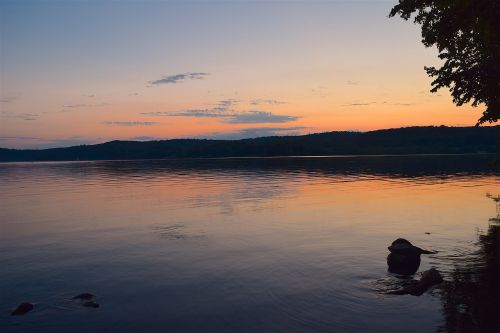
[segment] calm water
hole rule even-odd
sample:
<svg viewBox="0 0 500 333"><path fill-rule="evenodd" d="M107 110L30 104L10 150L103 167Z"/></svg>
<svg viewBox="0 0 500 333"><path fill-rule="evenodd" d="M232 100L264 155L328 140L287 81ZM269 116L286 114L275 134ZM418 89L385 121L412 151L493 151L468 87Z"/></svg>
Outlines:
<svg viewBox="0 0 500 333"><path fill-rule="evenodd" d="M485 195L500 193L500 173L491 166L492 156L385 157L253 159L0 164L0 332L433 332L464 324L480 304L471 304L458 276L464 272L473 276L479 271L490 273L488 260L481 260L481 240L492 233L491 225L497 213L494 201ZM388 273L386 264L387 246L397 237L403 237L426 249L439 250L438 254L423 257L419 272L433 266L445 273L448 284L420 297L387 295L383 292L399 285L402 280ZM81 291L95 293L100 309L83 308L66 300ZM25 316L11 317L8 311L24 300L36 303L36 308ZM454 289L467 300L454 299ZM486 318L488 325L496 325L495 318Z"/></svg>

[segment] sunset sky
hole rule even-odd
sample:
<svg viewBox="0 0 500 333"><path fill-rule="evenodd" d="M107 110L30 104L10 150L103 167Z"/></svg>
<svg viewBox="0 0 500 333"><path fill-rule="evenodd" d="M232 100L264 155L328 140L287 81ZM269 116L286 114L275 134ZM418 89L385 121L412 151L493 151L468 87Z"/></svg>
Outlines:
<svg viewBox="0 0 500 333"><path fill-rule="evenodd" d="M420 125L474 125L483 109L466 106L455 108L447 91L429 94L431 79L426 76L423 66L438 64L435 49L426 49L420 42L419 27L398 18L388 18L389 9L398 1L195 1L0 1L0 147L17 148L40 148L96 143L114 140L146 140L193 137L234 139L270 135L300 134L341 130L365 130Z"/></svg>

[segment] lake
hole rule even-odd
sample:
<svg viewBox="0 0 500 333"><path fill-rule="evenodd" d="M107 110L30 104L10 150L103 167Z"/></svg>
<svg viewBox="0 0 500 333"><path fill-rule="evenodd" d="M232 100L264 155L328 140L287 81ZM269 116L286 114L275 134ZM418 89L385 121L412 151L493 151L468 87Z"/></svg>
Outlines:
<svg viewBox="0 0 500 333"><path fill-rule="evenodd" d="M0 332L432 332L441 331L492 332L500 327L498 316L491 312L498 308L498 266L500 234L497 229L498 207L493 199L500 193L500 171L493 166L494 155L470 155L466 156L412 156L215 159L75 162L59 163L0 163ZM399 288L406 280L387 271L388 245L401 236L418 246L439 253L422 256L419 273L434 266L443 273L446 282L421 296L389 295L387 291ZM100 308L88 308L68 299L83 292L96 294ZM10 316L10 311L25 300L36 304L34 310L23 316Z"/></svg>

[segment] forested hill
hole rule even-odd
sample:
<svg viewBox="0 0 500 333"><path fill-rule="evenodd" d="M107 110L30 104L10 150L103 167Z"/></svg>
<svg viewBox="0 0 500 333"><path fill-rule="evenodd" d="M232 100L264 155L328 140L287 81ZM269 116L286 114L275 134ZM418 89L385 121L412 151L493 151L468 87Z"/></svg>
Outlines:
<svg viewBox="0 0 500 333"><path fill-rule="evenodd" d="M250 139L232 140L180 139L140 142L134 141L113 141L100 144L36 150L21 150L0 148L0 161L49 161L82 160L145 159L219 157L245 157L347 155L400 154L446 154L469 153L498 153L500 126L488 127L412 127L361 132L331 132L297 136L267 137Z"/></svg>

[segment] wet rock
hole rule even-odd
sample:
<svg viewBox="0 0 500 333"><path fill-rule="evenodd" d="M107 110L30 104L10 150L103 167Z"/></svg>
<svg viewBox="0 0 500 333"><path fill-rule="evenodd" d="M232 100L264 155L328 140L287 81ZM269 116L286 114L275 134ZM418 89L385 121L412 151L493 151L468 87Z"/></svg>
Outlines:
<svg viewBox="0 0 500 333"><path fill-rule="evenodd" d="M413 245L407 240L402 238L397 238L388 248L391 253L396 253L409 256L413 255L428 254L432 254L436 253L436 252L425 250Z"/></svg>
<svg viewBox="0 0 500 333"><path fill-rule="evenodd" d="M402 275L411 275L415 274L418 270L421 262L420 255L408 256L396 253L390 253L387 258L388 270L390 273Z"/></svg>
<svg viewBox="0 0 500 333"><path fill-rule="evenodd" d="M11 315L23 315L30 311L34 308L34 306L33 304L28 302L23 302L25 303L21 303L12 313L11 311Z"/></svg>
<svg viewBox="0 0 500 333"><path fill-rule="evenodd" d="M418 247L411 244L407 239L399 238L394 241L388 248L391 253L387 256L388 271L392 273L403 275L413 275L418 269L420 265L420 254L429 254L436 253L430 251L424 250Z"/></svg>
<svg viewBox="0 0 500 333"><path fill-rule="evenodd" d="M443 282L443 278L437 269L432 268L422 273L421 279L418 282L410 291L411 295L419 296L421 295L435 285L439 284Z"/></svg>
<svg viewBox="0 0 500 333"><path fill-rule="evenodd" d="M96 298L96 296L90 293L83 293L78 295L77 295L73 297L72 296L72 300L83 300L88 301L97 299Z"/></svg>
<svg viewBox="0 0 500 333"><path fill-rule="evenodd" d="M72 297L72 300L80 302L81 305L87 307L95 308L99 308L99 304L96 301L96 296L90 293L83 293Z"/></svg>
<svg viewBox="0 0 500 333"><path fill-rule="evenodd" d="M99 308L99 304L94 301L87 301L82 304L82 305L86 307Z"/></svg>
<svg viewBox="0 0 500 333"><path fill-rule="evenodd" d="M412 285L401 290L397 291L389 292L389 294L402 295L409 294L415 296L420 296L434 286L443 282L443 278L437 269L432 268L422 273L421 279Z"/></svg>

